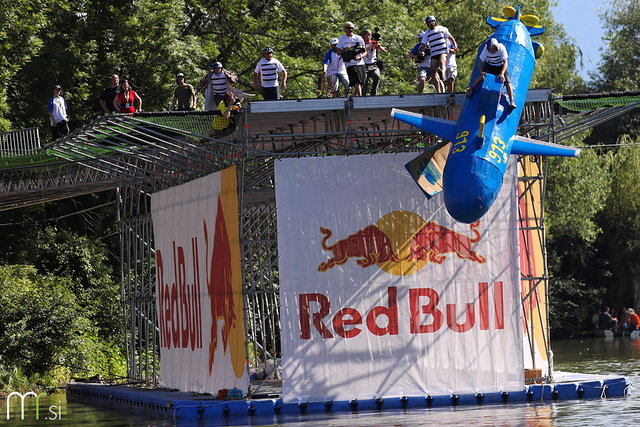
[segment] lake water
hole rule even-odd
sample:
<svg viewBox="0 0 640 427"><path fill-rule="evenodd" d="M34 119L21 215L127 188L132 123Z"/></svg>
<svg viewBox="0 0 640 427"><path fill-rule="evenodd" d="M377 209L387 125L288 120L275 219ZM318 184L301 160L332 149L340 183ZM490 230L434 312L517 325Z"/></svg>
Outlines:
<svg viewBox="0 0 640 427"><path fill-rule="evenodd" d="M303 425L332 426L419 426L424 425L473 426L526 426L541 425L584 426L588 424L595 426L610 424L618 426L632 425L637 427L640 422L640 391L632 388L629 397L600 399L553 401L546 403L518 403L498 405L445 407L405 411L335 415L328 418L324 415L297 416L286 419L274 419L280 426L284 420L287 426ZM640 384L640 340L617 337L613 339L597 338L565 340L551 342L554 353L555 370L560 371L625 376L634 384ZM2 405L0 425L41 426L67 426L76 425L105 427L128 426L135 427L154 426L193 425L204 426L212 423L177 423L173 421L149 419L67 402L64 395L44 396L40 402L40 420L35 421L35 399L27 399L25 406L25 421L20 421L20 405L13 404L11 410L11 421L6 421L6 401L0 401Z"/></svg>

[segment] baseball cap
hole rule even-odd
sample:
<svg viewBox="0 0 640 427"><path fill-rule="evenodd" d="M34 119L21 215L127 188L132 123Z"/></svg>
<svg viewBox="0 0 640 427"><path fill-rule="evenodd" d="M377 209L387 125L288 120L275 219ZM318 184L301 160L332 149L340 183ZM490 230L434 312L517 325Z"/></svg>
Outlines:
<svg viewBox="0 0 640 427"><path fill-rule="evenodd" d="M186 76L182 73L178 73L176 76L176 78L180 78L180 77L184 78Z"/></svg>
<svg viewBox="0 0 640 427"><path fill-rule="evenodd" d="M332 38L331 41L331 45L337 44L340 41L336 38Z"/></svg>
<svg viewBox="0 0 640 427"><path fill-rule="evenodd" d="M59 89L62 90L62 87L60 85L56 85L52 88L55 90L55 89Z"/></svg>

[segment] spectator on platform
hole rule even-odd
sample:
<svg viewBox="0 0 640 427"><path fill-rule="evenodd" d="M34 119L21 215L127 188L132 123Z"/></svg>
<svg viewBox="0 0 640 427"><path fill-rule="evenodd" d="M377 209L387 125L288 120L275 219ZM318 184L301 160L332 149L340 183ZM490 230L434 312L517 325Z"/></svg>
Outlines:
<svg viewBox="0 0 640 427"><path fill-rule="evenodd" d="M275 51L270 47L266 47L263 51L264 57L259 61L254 70L253 77L253 86L256 91L259 90L257 79L259 73L261 77L262 96L266 100L276 100L280 99L280 86L282 90L286 90L287 72L281 62L273 57ZM278 82L278 72L282 72L282 83L281 87Z"/></svg>
<svg viewBox="0 0 640 427"><path fill-rule="evenodd" d="M178 86L175 90L171 105L171 110L184 111L191 111L195 109L196 103L196 93L192 85L186 83L186 79L184 73L177 73L176 80ZM175 107L177 102L177 108Z"/></svg>
<svg viewBox="0 0 640 427"><path fill-rule="evenodd" d="M48 114L49 114L53 140L61 138L69 134L69 131L67 115L67 104L63 97L61 96L62 90L61 86L55 85L53 89L53 96L48 103Z"/></svg>
<svg viewBox="0 0 640 427"><path fill-rule="evenodd" d="M457 52L458 48L455 40L446 27L437 25L435 16L431 15L424 19L428 27L422 39L423 49L429 47L431 54L431 60L430 64L431 74L434 80L434 85L438 93L445 93L444 79L449 40L453 46L454 51Z"/></svg>
<svg viewBox="0 0 640 427"><path fill-rule="evenodd" d="M369 81L371 79L371 89L370 96L376 96L379 85L381 76L379 62L377 56L378 51L382 52L386 52L386 48L381 45L379 41L373 39L371 30L364 30L362 37L365 44L366 54L363 59L366 69L366 75L363 87L363 96L367 96Z"/></svg>
<svg viewBox="0 0 640 427"><path fill-rule="evenodd" d="M640 328L640 318L633 308L629 308L627 311L629 315L629 317L627 325L627 330L631 332L636 331Z"/></svg>
<svg viewBox="0 0 640 427"><path fill-rule="evenodd" d="M346 22L344 26L345 34L341 35L337 44L338 52L341 55L346 67L350 85L353 90L354 95L359 96L363 95L362 91L366 78L366 68L363 58L366 56L365 43L361 36L354 34L355 25L351 22Z"/></svg>
<svg viewBox="0 0 640 427"><path fill-rule="evenodd" d="M604 306L600 314L599 319L599 329L611 329L614 333L617 332L618 326L618 319L613 317L610 313L610 307Z"/></svg>
<svg viewBox="0 0 640 427"><path fill-rule="evenodd" d="M627 308L623 306L621 310L621 315L619 319L619 323L620 327L623 331L628 330L628 325L630 317L630 315Z"/></svg>
<svg viewBox="0 0 640 427"><path fill-rule="evenodd" d="M100 97L100 104L105 113L107 114L115 112L116 110L113 103L116 94L120 92L119 77L116 73L111 76L111 85L105 89Z"/></svg>
<svg viewBox="0 0 640 427"><path fill-rule="evenodd" d="M204 78L203 77L196 86L196 98L205 89L205 110L215 110L223 98L226 92L230 90L230 86L232 86L238 81L238 77L233 73L223 68L223 63L215 61L211 63L212 70L210 70Z"/></svg>
<svg viewBox="0 0 640 427"><path fill-rule="evenodd" d="M350 86L345 66L341 56L337 54L337 47L338 39L334 37L331 41L331 48L325 56L323 63L323 77L328 80L333 97L340 97L339 83L343 85L345 96L349 96Z"/></svg>
<svg viewBox="0 0 640 427"><path fill-rule="evenodd" d="M121 82L121 90L116 96L113 103L119 113L134 113L137 111L142 111L142 100L140 96L131 88L129 81L126 79ZM136 109L136 103L138 104Z"/></svg>
<svg viewBox="0 0 640 427"><path fill-rule="evenodd" d="M480 74L471 86L467 90L467 96L472 97L475 86L481 83L484 79L487 73L498 76L502 82L506 85L507 91L510 101L510 107L515 110L516 106L513 95L513 91L509 76L507 69L508 65L508 54L504 45L498 42L496 38L491 38L485 45L479 56L478 67Z"/></svg>
<svg viewBox="0 0 640 427"><path fill-rule="evenodd" d="M217 109L220 113L220 115L215 115L213 121L214 136L225 136L234 132L236 127L235 120L231 117L233 112L239 110L240 106L236 101L234 95L230 90L224 94L223 99L220 103Z"/></svg>
<svg viewBox="0 0 640 427"><path fill-rule="evenodd" d="M425 84L431 80L430 61L430 50L428 47L421 50L422 43L421 42L425 32L421 31L418 35L418 42L409 53L409 57L415 61L418 65L417 78L418 78L417 89L418 94L422 94L424 89Z"/></svg>
<svg viewBox="0 0 640 427"><path fill-rule="evenodd" d="M454 85L457 78L457 67L456 56L457 48L454 47L450 40L448 42L448 49L446 62L445 69L445 86L446 92L450 93L454 93Z"/></svg>

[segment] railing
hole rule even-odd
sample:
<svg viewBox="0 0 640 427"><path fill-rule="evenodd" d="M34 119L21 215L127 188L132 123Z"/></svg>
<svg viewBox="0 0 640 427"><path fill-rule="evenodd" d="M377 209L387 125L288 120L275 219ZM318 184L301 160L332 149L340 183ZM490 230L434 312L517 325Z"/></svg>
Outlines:
<svg viewBox="0 0 640 427"><path fill-rule="evenodd" d="M39 127L32 127L34 128L29 128L12 131L0 134L0 158L14 157L32 155L36 153L41 147L40 142Z"/></svg>

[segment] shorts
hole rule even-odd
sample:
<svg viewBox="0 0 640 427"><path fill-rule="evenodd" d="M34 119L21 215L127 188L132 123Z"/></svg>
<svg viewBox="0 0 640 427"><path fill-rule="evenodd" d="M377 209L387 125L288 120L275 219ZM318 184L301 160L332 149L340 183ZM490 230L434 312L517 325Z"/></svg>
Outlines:
<svg viewBox="0 0 640 427"><path fill-rule="evenodd" d="M445 70L445 80L453 79L455 81L457 78L457 68L456 64Z"/></svg>
<svg viewBox="0 0 640 427"><path fill-rule="evenodd" d="M486 62L483 66L483 70L484 72L498 76L501 72L502 68L502 65L498 66L494 66L487 63ZM510 84L510 80L509 76L508 71L505 70L504 76L505 78L505 82Z"/></svg>
<svg viewBox="0 0 640 427"><path fill-rule="evenodd" d="M349 80L351 86L354 86L358 84L364 84L366 80L366 68L364 64L362 65L358 65L347 67L347 72Z"/></svg>
<svg viewBox="0 0 640 427"><path fill-rule="evenodd" d="M418 66L418 80L425 78L424 79L425 81L429 79L430 76L431 78L431 72L429 67L424 67L420 66L419 68Z"/></svg>
<svg viewBox="0 0 640 427"><path fill-rule="evenodd" d="M339 92L339 84L341 83L345 90L350 90L349 80L347 75L343 73L337 73L329 76L329 80L330 88L331 92Z"/></svg>
<svg viewBox="0 0 640 427"><path fill-rule="evenodd" d="M263 99L266 100L276 100L280 99L279 86L274 86L276 87L262 87L262 91Z"/></svg>

